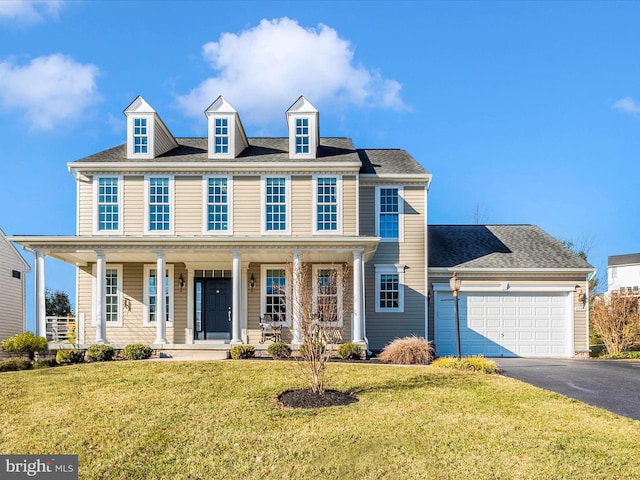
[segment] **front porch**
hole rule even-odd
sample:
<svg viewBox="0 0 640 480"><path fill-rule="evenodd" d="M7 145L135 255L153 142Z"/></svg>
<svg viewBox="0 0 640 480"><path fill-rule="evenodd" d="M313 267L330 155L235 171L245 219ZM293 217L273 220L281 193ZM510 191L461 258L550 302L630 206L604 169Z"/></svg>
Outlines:
<svg viewBox="0 0 640 480"><path fill-rule="evenodd" d="M45 331L44 286L44 257L49 256L77 265L77 342L81 344L103 343L116 344L143 343L164 350L228 350L235 344L251 344L259 350L266 349L271 340L262 343L261 320L271 314L282 329L282 341L296 346L301 343L299 314L285 309L272 288L276 284L285 288L294 299L309 293L309 288L297 282L301 269L313 269L314 274L325 269L343 269L349 273L346 288L340 294L343 340L367 346L364 309L364 264L373 255L379 241L378 237L298 238L258 238L241 242L222 239L139 238L135 242L131 239L70 237L57 237L54 242L39 238L19 241L35 251L36 323L38 331ZM165 282L160 281L157 272L165 271Z"/></svg>

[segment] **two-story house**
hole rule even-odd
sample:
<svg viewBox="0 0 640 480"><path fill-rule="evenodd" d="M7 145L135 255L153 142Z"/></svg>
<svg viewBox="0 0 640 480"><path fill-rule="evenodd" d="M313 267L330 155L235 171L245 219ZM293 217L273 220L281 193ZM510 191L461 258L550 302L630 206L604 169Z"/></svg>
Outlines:
<svg viewBox="0 0 640 480"><path fill-rule="evenodd" d="M343 338L379 351L397 336L418 335L435 340L438 354L452 353L452 303L448 280L455 270L463 281L460 309L464 354L569 356L588 349L587 313L577 299L578 288L586 289L586 275L594 269L536 226L427 226L427 196L432 176L403 149L357 149L350 139L320 137L319 111L302 96L286 111L287 138L248 138L237 111L221 96L205 110L208 128L207 138L175 138L156 111L140 96L124 111L127 123L127 143L67 164L77 184L77 235L57 237L14 237L16 241L35 252L36 324L44 329L44 256L51 256L77 266L77 304L78 338L81 343L148 343L160 348L224 348L243 343L261 343L261 319L268 315L283 324L283 341L300 343L296 310L286 309L285 291L297 296L302 287L291 272L304 267L312 271L313 292L337 271L347 272L348 280L342 288L325 290L342 306L337 322L343 327Z"/></svg>
<svg viewBox="0 0 640 480"><path fill-rule="evenodd" d="M614 292L620 292L640 295L640 253L634 254L626 254L611 256L608 257L608 262L607 275L608 285L607 294L609 295Z"/></svg>

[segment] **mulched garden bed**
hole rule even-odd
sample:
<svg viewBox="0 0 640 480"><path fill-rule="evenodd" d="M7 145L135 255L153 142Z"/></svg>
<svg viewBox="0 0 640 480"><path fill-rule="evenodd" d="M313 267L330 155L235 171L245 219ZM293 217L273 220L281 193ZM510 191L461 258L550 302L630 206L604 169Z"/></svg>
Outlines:
<svg viewBox="0 0 640 480"><path fill-rule="evenodd" d="M280 406L288 408L301 408L305 409L347 405L358 402L358 398L352 395L342 392L334 390L325 390L324 395L319 395L315 393L310 389L300 389L298 390L288 390L279 394L277 400Z"/></svg>

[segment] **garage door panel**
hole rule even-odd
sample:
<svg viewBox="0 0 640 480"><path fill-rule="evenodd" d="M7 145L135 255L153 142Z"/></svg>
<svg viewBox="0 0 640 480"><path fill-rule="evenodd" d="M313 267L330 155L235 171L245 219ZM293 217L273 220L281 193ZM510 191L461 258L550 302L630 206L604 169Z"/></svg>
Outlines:
<svg viewBox="0 0 640 480"><path fill-rule="evenodd" d="M466 355L505 356L570 356L569 317L567 295L504 294L470 294L460 295L460 320L462 352ZM436 315L435 335L437 355L455 355L455 325L452 296L440 295Z"/></svg>

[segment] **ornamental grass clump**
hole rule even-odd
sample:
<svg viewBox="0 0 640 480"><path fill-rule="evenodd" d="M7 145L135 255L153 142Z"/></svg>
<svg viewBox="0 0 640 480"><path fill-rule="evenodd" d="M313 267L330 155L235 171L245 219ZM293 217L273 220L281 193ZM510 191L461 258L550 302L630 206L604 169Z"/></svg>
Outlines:
<svg viewBox="0 0 640 480"><path fill-rule="evenodd" d="M434 351L433 344L422 337L412 336L396 339L386 346L378 356L382 361L390 363L406 365L428 365L433 361L434 355Z"/></svg>
<svg viewBox="0 0 640 480"><path fill-rule="evenodd" d="M488 374L496 374L500 372L499 366L493 361L481 356L472 356L470 357L463 357L459 360L455 357L441 357L433 361L432 367L437 368L446 368L458 370L478 372Z"/></svg>

